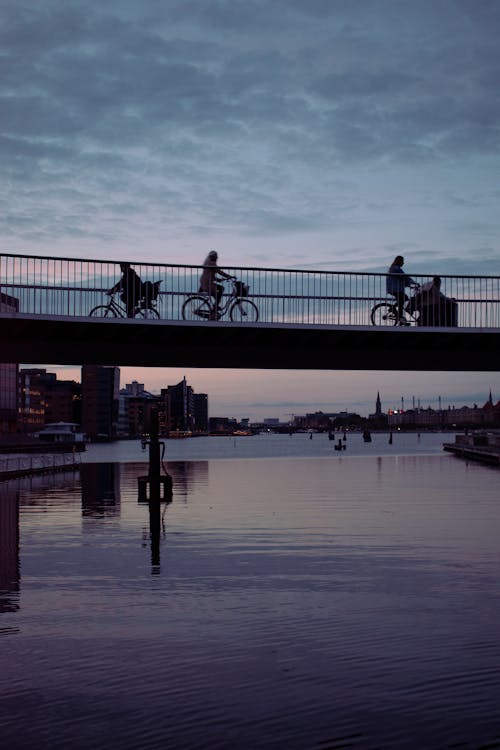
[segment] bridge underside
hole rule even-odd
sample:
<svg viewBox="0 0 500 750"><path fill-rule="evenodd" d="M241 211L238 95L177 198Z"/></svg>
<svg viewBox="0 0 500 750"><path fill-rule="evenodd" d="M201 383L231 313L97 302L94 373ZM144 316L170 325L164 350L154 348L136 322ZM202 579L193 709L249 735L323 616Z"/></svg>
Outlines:
<svg viewBox="0 0 500 750"><path fill-rule="evenodd" d="M240 326L219 322L188 323L184 322L87 319L2 314L0 318L0 362L70 365L93 364L127 366L325 370L500 371L500 329L443 329L297 326L258 324Z"/></svg>

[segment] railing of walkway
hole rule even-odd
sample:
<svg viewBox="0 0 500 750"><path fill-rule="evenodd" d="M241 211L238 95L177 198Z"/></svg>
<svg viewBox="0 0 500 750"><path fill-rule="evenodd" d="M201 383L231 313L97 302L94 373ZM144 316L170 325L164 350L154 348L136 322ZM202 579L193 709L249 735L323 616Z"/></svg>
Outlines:
<svg viewBox="0 0 500 750"><path fill-rule="evenodd" d="M242 280L249 288L249 297L259 308L259 322L274 324L286 323L296 325L371 326L370 312L374 305L392 298L386 294L386 274L231 267L224 266L224 270ZM92 308L110 301L106 293L121 277L119 262L0 254L0 312L86 317ZM468 328L500 328L500 276L442 276L441 290L447 297L456 299L458 308L458 326ZM201 267L188 265L165 265L139 262L131 264L143 281L161 281L157 307L160 317L167 320L182 320L182 306L187 296L198 291ZM420 285L431 280L432 275L411 275Z"/></svg>
<svg viewBox="0 0 500 750"><path fill-rule="evenodd" d="M77 453L65 453L63 454L54 454L9 456L0 458L0 479L10 478L8 476L25 475L56 472L68 469L75 469L79 467L81 463L81 456Z"/></svg>

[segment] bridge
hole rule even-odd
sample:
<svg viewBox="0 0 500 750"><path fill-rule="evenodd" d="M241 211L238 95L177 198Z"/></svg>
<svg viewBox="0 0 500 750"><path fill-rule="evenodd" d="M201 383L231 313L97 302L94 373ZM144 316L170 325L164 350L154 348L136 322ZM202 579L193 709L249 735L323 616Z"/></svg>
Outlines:
<svg viewBox="0 0 500 750"><path fill-rule="evenodd" d="M119 262L0 254L0 362L72 365L91 364L131 366L323 370L349 370L499 371L500 367L500 277L442 276L442 292L458 301L457 326L372 326L370 313L374 305L387 300L385 290L386 274L357 273L234 267L223 268L249 286L249 298L258 307L259 320L183 320L182 307L189 294L197 293L201 266L139 263L132 264L142 280L161 281L156 307L159 318L127 318L125 311L116 314L124 317L91 317L92 308L109 303L108 291L121 276ZM431 275L412 276L419 284L430 280Z"/></svg>

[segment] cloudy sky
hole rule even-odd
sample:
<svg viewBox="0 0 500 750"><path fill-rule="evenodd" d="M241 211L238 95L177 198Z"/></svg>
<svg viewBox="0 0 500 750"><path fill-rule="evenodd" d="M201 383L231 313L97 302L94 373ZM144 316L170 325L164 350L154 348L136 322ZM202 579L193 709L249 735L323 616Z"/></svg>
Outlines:
<svg viewBox="0 0 500 750"><path fill-rule="evenodd" d="M2 252L198 264L210 249L217 249L224 264L290 268L385 271L396 253L404 253L410 273L499 274L500 122L499 68L500 2L493 0L144 0L3 0L0 6L1 65L0 90L0 248ZM372 402L379 389L388 406L402 395L428 398L440 392L447 400L482 398L491 386L500 397L500 380L495 375L404 375L374 373L248 374L215 371L194 374L196 388L214 395L216 409L272 416L273 403L281 413L304 410L314 391L326 410ZM153 389L176 379L179 371L137 371L135 375ZM257 380L259 397L250 391Z"/></svg>

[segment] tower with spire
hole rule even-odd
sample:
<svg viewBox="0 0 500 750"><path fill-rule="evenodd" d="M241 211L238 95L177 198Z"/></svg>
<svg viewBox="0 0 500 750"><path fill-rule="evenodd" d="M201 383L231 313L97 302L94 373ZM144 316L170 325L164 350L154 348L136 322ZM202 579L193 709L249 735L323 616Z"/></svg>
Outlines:
<svg viewBox="0 0 500 750"><path fill-rule="evenodd" d="M375 412L369 415L368 419L371 427L375 429L384 429L387 425L387 414L383 414L382 407L379 391L377 394L375 405Z"/></svg>

